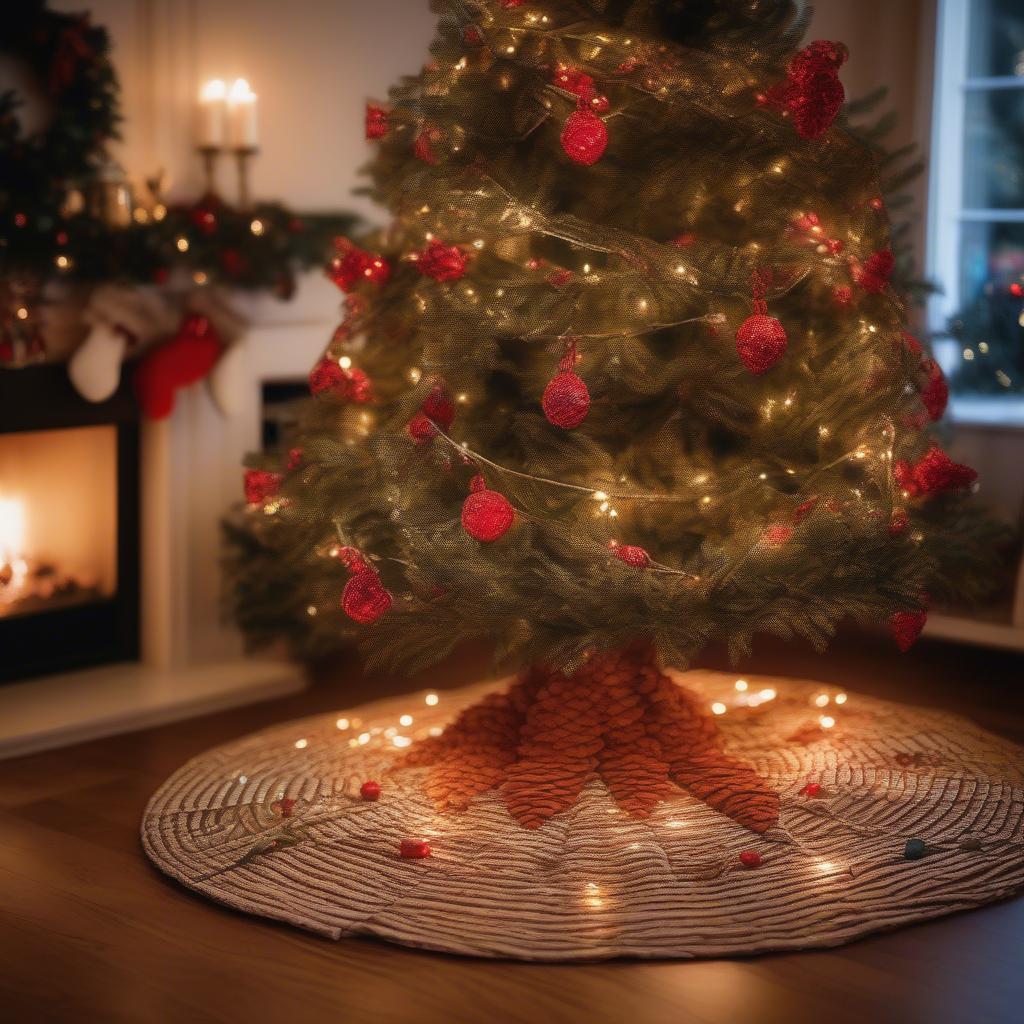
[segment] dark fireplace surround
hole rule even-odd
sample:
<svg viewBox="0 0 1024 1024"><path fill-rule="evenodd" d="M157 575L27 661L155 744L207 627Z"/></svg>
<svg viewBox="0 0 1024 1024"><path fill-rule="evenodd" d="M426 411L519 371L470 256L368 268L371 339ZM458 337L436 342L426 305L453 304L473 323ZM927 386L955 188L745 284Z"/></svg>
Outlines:
<svg viewBox="0 0 1024 1024"><path fill-rule="evenodd" d="M64 365L43 365L16 370L0 370L0 434L5 439L19 433L66 430L77 427L112 426L116 433L116 589L113 594L69 606L0 617L0 682L5 683L105 664L139 659L140 585L139 421L137 407L125 376L115 394L103 403L89 403L80 397L69 382Z"/></svg>

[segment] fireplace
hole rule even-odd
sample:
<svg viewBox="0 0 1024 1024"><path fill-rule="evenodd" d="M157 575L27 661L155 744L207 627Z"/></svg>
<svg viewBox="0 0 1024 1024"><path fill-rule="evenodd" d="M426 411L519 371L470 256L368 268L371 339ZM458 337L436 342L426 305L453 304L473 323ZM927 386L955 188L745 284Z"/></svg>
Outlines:
<svg viewBox="0 0 1024 1024"><path fill-rule="evenodd" d="M0 683L22 680L41 675L136 659L139 654L139 429L135 405L125 384L109 401L93 405L80 398L69 383L63 366L41 366L0 374L0 652Z"/></svg>

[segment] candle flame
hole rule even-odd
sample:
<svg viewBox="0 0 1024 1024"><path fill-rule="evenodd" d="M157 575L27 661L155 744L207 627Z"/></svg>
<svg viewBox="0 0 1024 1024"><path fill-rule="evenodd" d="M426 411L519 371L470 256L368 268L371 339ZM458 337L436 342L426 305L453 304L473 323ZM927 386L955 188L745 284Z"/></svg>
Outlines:
<svg viewBox="0 0 1024 1024"><path fill-rule="evenodd" d="M227 87L225 82L221 79L215 79L207 82L201 87L200 94L200 100L207 103L221 101L225 99L227 95Z"/></svg>
<svg viewBox="0 0 1024 1024"><path fill-rule="evenodd" d="M227 94L228 102L232 104L247 103L252 102L256 99L256 95L251 89L248 80L244 78L238 78L232 84Z"/></svg>

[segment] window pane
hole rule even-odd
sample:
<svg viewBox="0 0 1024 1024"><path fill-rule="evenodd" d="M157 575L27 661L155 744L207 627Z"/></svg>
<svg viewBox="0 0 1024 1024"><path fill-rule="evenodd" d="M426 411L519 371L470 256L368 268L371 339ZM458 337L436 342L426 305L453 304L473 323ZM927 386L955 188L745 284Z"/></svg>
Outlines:
<svg viewBox="0 0 1024 1024"><path fill-rule="evenodd" d="M971 0L968 57L968 77L994 77L1024 75L1024 4L1019 0Z"/></svg>
<svg viewBox="0 0 1024 1024"><path fill-rule="evenodd" d="M966 223L962 225L960 310L950 325L952 337L957 341L957 368L951 384L958 393L1006 394L1024 392L1024 236L1024 223Z"/></svg>
<svg viewBox="0 0 1024 1024"><path fill-rule="evenodd" d="M967 208L1024 208L1024 88L970 91L966 95L964 144L965 148L963 191L963 205Z"/></svg>

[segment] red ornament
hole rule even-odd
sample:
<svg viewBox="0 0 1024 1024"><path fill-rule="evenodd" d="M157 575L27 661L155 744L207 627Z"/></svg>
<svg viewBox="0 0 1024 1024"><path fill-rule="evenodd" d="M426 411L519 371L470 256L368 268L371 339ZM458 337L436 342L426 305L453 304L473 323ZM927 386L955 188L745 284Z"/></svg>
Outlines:
<svg viewBox="0 0 1024 1024"><path fill-rule="evenodd" d="M504 495L486 488L486 484L482 476L477 475L470 484L472 493L464 501L461 516L461 523L468 534L476 540L483 542L492 542L503 536L511 527L515 518L515 510Z"/></svg>
<svg viewBox="0 0 1024 1024"><path fill-rule="evenodd" d="M346 239L339 239L334 243L338 253L329 265L327 272L332 281L343 291L350 291L360 284L366 282L377 285L384 285L390 277L390 266L382 256L358 248Z"/></svg>
<svg viewBox="0 0 1024 1024"><path fill-rule="evenodd" d="M821 787L820 784L813 782L809 782L800 789L799 795L805 796L813 798L819 795L821 791Z"/></svg>
<svg viewBox="0 0 1024 1024"><path fill-rule="evenodd" d="M417 412L408 423L407 428L408 433L416 444L425 444L431 441L437 434L437 428L423 412Z"/></svg>
<svg viewBox="0 0 1024 1024"><path fill-rule="evenodd" d="M466 44L472 46L480 46L484 41L484 37L480 28L474 25L470 25L465 27L463 31L463 39Z"/></svg>
<svg viewBox="0 0 1024 1024"><path fill-rule="evenodd" d="M765 294L767 287L767 276L756 271L752 276L753 302L754 312L740 326L736 335L736 348L741 359L749 371L756 375L763 374L773 367L785 353L788 343L787 335L780 321L768 315Z"/></svg>
<svg viewBox="0 0 1024 1024"><path fill-rule="evenodd" d="M820 500L819 496L814 496L800 504L794 511L793 516L794 523L798 524L804 521L811 513L818 504Z"/></svg>
<svg viewBox="0 0 1024 1024"><path fill-rule="evenodd" d="M888 531L889 535L894 537L903 534L909 525L910 520L906 510L897 508L892 510L888 527Z"/></svg>
<svg viewBox="0 0 1024 1024"><path fill-rule="evenodd" d="M293 447L288 451L287 468L289 471L293 471L301 465L303 458L303 449L300 447Z"/></svg>
<svg viewBox="0 0 1024 1024"><path fill-rule="evenodd" d="M556 86L575 95L580 99L589 102L594 98L596 92L593 78L582 71L559 64L555 72L553 80Z"/></svg>
<svg viewBox="0 0 1024 1024"><path fill-rule="evenodd" d="M442 242L435 240L415 256L416 266L422 274L431 277L440 282L458 280L464 276L468 262L468 256L456 245L446 245Z"/></svg>
<svg viewBox="0 0 1024 1024"><path fill-rule="evenodd" d="M585 166L591 166L601 158L607 147L609 137L607 128L603 120L590 110L577 110L571 114L566 121L561 134L561 145L567 156L576 163Z"/></svg>
<svg viewBox="0 0 1024 1024"><path fill-rule="evenodd" d="M941 368L933 359L926 359L922 365L922 369L926 376L926 381L921 393L922 400L932 421L937 421L942 418L948 402L949 394L949 387Z"/></svg>
<svg viewBox="0 0 1024 1024"><path fill-rule="evenodd" d="M561 289L565 287L572 281L574 276L572 272L566 269L555 270L549 273L546 278L546 282L553 287L557 289Z"/></svg>
<svg viewBox="0 0 1024 1024"><path fill-rule="evenodd" d="M849 56L844 44L819 40L812 43L794 55L789 64L785 81L773 87L761 100L764 104L781 110L791 118L799 135L806 139L815 139L825 133L835 120L845 99L844 87L838 77L838 70Z"/></svg>
<svg viewBox="0 0 1024 1024"><path fill-rule="evenodd" d="M777 549L785 546L793 536L794 530L792 526L781 524L774 524L767 527L762 534L762 541L766 546Z"/></svg>
<svg viewBox="0 0 1024 1024"><path fill-rule="evenodd" d="M846 286L838 286L833 289L832 297L835 304L841 307L847 306L852 302L853 294L852 289Z"/></svg>
<svg viewBox="0 0 1024 1024"><path fill-rule="evenodd" d="M969 489L977 478L977 472L967 465L954 463L943 450L935 446L913 466L905 460L898 461L893 467L894 477L898 485L910 495L930 497L942 493L951 493Z"/></svg>
<svg viewBox="0 0 1024 1024"><path fill-rule="evenodd" d="M214 211L207 206L201 204L193 209L190 214L191 220L200 230L204 235L212 235L217 230L217 219Z"/></svg>
<svg viewBox="0 0 1024 1024"><path fill-rule="evenodd" d="M913 354L919 356L923 356L923 347L920 341L907 331L901 331L901 340L909 351Z"/></svg>
<svg viewBox="0 0 1024 1024"><path fill-rule="evenodd" d="M895 260L891 249L886 248L871 255L863 264L854 267L854 279L856 283L870 293L879 293L887 286L895 266Z"/></svg>
<svg viewBox="0 0 1024 1024"><path fill-rule="evenodd" d="M545 416L550 423L564 429L572 429L580 425L587 416L590 405L590 395L585 383L573 370L577 357L575 341L569 341L560 364L560 372L548 383L542 398L542 406Z"/></svg>
<svg viewBox="0 0 1024 1024"><path fill-rule="evenodd" d="M380 799L382 788L380 783L376 781L365 781L360 788L360 795L364 801L374 802Z"/></svg>
<svg viewBox="0 0 1024 1024"><path fill-rule="evenodd" d="M608 112L610 108L610 102L607 96L603 95L596 95L591 98L589 102L591 109L600 114Z"/></svg>
<svg viewBox="0 0 1024 1024"><path fill-rule="evenodd" d="M434 143L440 140L441 135L439 130L435 128L429 128L420 132L414 143L414 152L417 158L430 165L436 165L438 161L432 147Z"/></svg>
<svg viewBox="0 0 1024 1024"><path fill-rule="evenodd" d="M400 843L399 850L401 857L411 859L423 859L431 856L431 848L428 842L424 840L404 839Z"/></svg>
<svg viewBox="0 0 1024 1024"><path fill-rule="evenodd" d="M673 239L672 244L677 247L682 248L686 248L695 243L697 239L697 235L691 232L687 232L680 235Z"/></svg>
<svg viewBox="0 0 1024 1024"><path fill-rule="evenodd" d="M280 473L256 469L246 470L244 477L244 489L246 501L251 505L261 505L268 500L277 496L283 478Z"/></svg>
<svg viewBox="0 0 1024 1024"><path fill-rule="evenodd" d="M293 798L283 798L275 802L276 806L282 817L288 818L292 816L295 806L297 801Z"/></svg>
<svg viewBox="0 0 1024 1024"><path fill-rule="evenodd" d="M190 313L184 318L176 338L144 354L136 369L134 381L136 393L143 413L148 419L164 419L173 411L176 391L205 377L213 367L222 352L221 340L206 317Z"/></svg>
<svg viewBox="0 0 1024 1024"><path fill-rule="evenodd" d="M363 370L356 368L344 369L335 361L325 355L314 367L309 376L309 387L313 395L324 395L361 404L365 404L372 400L372 383Z"/></svg>
<svg viewBox="0 0 1024 1024"><path fill-rule="evenodd" d="M363 625L371 624L387 612L391 607L393 602L392 595L384 588L376 571L364 563L365 567L357 571L347 582L343 590L342 601L343 611L356 622Z"/></svg>
<svg viewBox="0 0 1024 1024"><path fill-rule="evenodd" d="M446 431L450 429L455 417L455 406L446 390L439 386L434 388L424 401L422 407L423 413Z"/></svg>
<svg viewBox="0 0 1024 1024"><path fill-rule="evenodd" d="M366 107L365 122L365 133L367 140L377 140L386 136L389 130L389 115L386 109L369 102Z"/></svg>
<svg viewBox="0 0 1024 1024"><path fill-rule="evenodd" d="M900 651L905 653L912 647L922 631L927 621L927 611L922 609L917 611L902 611L893 614L889 621L890 631Z"/></svg>
<svg viewBox="0 0 1024 1024"><path fill-rule="evenodd" d="M757 851L747 850L739 853L739 859L743 866L749 869L760 867L762 863L762 857Z"/></svg>
<svg viewBox="0 0 1024 1024"><path fill-rule="evenodd" d="M613 548L614 555L626 564L632 567L639 568L645 568L650 565L651 560L649 555L646 550L641 547L633 545L618 545Z"/></svg>

